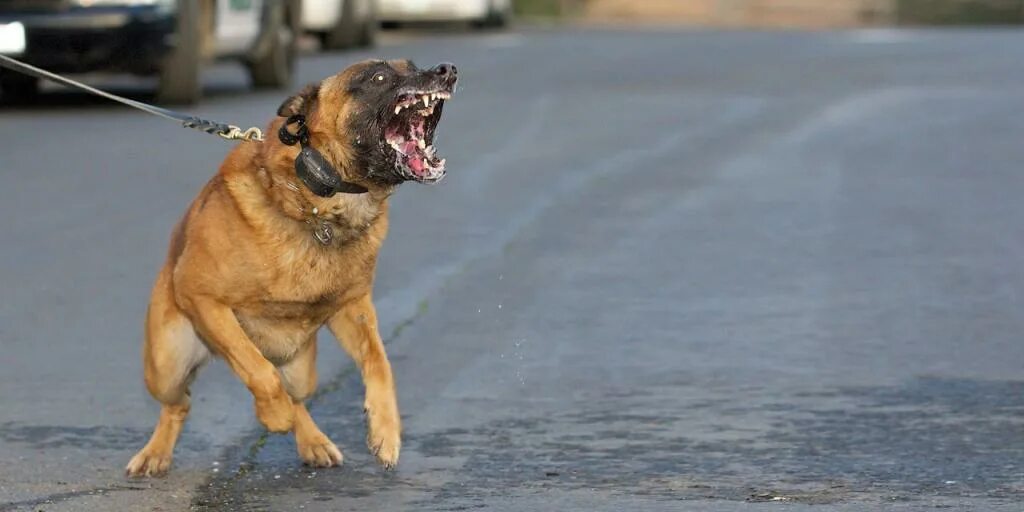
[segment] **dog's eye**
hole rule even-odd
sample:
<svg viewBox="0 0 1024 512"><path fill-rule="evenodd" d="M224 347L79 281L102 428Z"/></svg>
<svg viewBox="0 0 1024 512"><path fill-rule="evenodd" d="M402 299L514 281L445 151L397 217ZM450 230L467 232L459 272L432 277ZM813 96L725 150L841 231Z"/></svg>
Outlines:
<svg viewBox="0 0 1024 512"><path fill-rule="evenodd" d="M375 75L374 74L373 80L377 82L382 82L385 80L385 76L383 73L379 73Z"/></svg>

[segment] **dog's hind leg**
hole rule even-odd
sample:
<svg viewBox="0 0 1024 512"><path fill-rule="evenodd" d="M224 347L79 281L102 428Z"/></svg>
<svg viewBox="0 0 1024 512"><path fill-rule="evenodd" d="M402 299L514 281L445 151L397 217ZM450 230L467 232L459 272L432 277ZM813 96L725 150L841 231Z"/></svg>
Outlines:
<svg viewBox="0 0 1024 512"><path fill-rule="evenodd" d="M201 367L210 357L211 353L196 334L190 321L178 308L174 302L169 268L165 267L159 275L153 289L146 320L145 342L143 352L145 383L152 396L162 404L159 420L149 441L131 460L125 468L128 476L155 476L165 473L170 467L174 447L190 408L189 387Z"/></svg>
<svg viewBox="0 0 1024 512"><path fill-rule="evenodd" d="M337 447L316 425L303 402L312 395L316 388L316 340L314 335L291 361L279 367L285 389L294 402L295 412L295 419L293 427L298 453L301 459L307 464L314 467L328 467L340 465L343 459L342 453Z"/></svg>

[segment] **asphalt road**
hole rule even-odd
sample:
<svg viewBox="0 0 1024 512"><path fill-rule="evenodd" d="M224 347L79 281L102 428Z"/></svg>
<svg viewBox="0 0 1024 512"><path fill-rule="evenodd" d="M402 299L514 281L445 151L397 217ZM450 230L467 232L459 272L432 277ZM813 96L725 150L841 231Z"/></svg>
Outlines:
<svg viewBox="0 0 1024 512"><path fill-rule="evenodd" d="M1020 510L1024 503L1024 200L1024 31L751 33L534 29L502 34L394 35L373 52L307 56L300 64L301 81L313 81L367 56L410 57L423 64L452 60L462 75L459 94L446 108L438 145L449 161L450 177L437 187L407 185L394 197L391 233L380 262L376 299L399 387L406 436L399 470L385 474L366 453L359 378L328 334L321 336L321 392L312 403L312 414L346 454L345 467L315 471L300 466L290 437L262 435L246 391L219 361L206 369L193 389L194 405L171 476L148 482L123 479L122 467L147 438L158 410L141 385L140 344L145 301L174 222L228 149L218 140L79 95L53 92L41 106L0 109L0 510L490 510L927 510ZM281 93L249 93L240 69L226 64L207 75L209 98L195 112L242 125L264 124L281 101Z"/></svg>

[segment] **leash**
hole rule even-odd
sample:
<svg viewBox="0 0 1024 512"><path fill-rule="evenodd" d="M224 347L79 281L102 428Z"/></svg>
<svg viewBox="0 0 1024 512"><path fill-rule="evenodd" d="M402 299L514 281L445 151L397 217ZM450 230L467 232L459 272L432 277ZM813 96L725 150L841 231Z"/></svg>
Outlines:
<svg viewBox="0 0 1024 512"><path fill-rule="evenodd" d="M227 140L240 140L250 142L261 142L265 139L262 132L258 127L253 127L243 130L237 126L211 121L177 112L112 94L36 67L4 55L0 55L0 66L38 78L46 79L69 87L85 91L131 107L156 116L181 123L183 127L194 129L210 134L216 135Z"/></svg>

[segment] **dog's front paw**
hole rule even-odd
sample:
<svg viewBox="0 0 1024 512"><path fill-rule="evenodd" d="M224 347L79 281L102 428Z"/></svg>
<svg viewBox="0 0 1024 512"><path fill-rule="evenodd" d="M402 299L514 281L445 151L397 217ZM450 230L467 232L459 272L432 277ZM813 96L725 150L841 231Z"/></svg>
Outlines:
<svg viewBox="0 0 1024 512"><path fill-rule="evenodd" d="M282 388L278 392L266 397L255 397L255 403L256 415L261 424L270 431L276 433L283 433L291 431L295 421L293 401Z"/></svg>
<svg viewBox="0 0 1024 512"><path fill-rule="evenodd" d="M392 399L373 407L367 404L366 411L368 426L367 444L370 451L387 470L393 469L397 464L401 446L401 425L397 405Z"/></svg>
<svg viewBox="0 0 1024 512"><path fill-rule="evenodd" d="M150 477L161 476L165 474L171 466L172 458L172 454L164 450L154 448L148 445L131 459L125 469L126 476L134 478L139 477Z"/></svg>
<svg viewBox="0 0 1024 512"><path fill-rule="evenodd" d="M311 439L302 439L296 438L298 454L303 461L309 466L323 468L341 465L343 461L343 455L336 445L325 436L322 435L317 438Z"/></svg>

